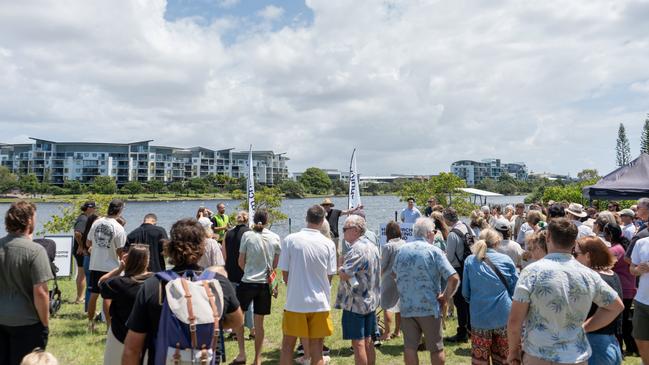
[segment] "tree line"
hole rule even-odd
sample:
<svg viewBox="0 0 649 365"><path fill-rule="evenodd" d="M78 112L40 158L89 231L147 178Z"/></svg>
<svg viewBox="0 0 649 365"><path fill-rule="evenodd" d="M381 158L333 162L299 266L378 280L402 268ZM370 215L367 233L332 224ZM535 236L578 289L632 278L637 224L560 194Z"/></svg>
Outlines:
<svg viewBox="0 0 649 365"><path fill-rule="evenodd" d="M625 166L631 162L631 153L629 140L626 133L626 130L623 123L619 123L618 134L616 142L616 162L618 167ZM649 154L649 114L647 114L640 137L640 153Z"/></svg>

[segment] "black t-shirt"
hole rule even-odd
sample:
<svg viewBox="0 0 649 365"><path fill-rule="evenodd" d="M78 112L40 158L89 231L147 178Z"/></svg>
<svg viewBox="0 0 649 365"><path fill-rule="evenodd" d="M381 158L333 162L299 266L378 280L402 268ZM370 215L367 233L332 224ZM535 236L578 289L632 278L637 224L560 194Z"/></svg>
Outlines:
<svg viewBox="0 0 649 365"><path fill-rule="evenodd" d="M149 245L150 258L149 265L149 271L153 272L157 272L165 270L165 264L163 254L163 241L168 238L166 231L161 227L147 223L143 223L142 225L128 234L125 246L125 250L128 250L129 246L132 244L140 243Z"/></svg>
<svg viewBox="0 0 649 365"><path fill-rule="evenodd" d="M233 283L240 283L244 273L243 270L239 267L238 262L242 235L251 229L246 224L240 224L227 232L225 238L226 257L225 264L225 268L228 274L229 280Z"/></svg>
<svg viewBox="0 0 649 365"><path fill-rule="evenodd" d="M148 335L146 341L148 353L148 365L154 365L155 355L155 336L157 335L160 316L162 309L160 298L164 299L165 292L163 287L161 292L160 280L155 276L153 276L144 282L136 297L136 299L126 325L128 329L138 333L144 333ZM228 279L218 273L214 276L219 282L222 288L223 293L224 311L227 314L235 312L240 306L233 288ZM173 271L181 274L188 270L193 270L197 272L202 270L199 266L195 266L178 267L174 267Z"/></svg>
<svg viewBox="0 0 649 365"><path fill-rule="evenodd" d="M432 214L432 207L428 206L427 206L424 211L425 218L426 217L430 217Z"/></svg>
<svg viewBox="0 0 649 365"><path fill-rule="evenodd" d="M339 224L339 219L342 213L342 211L337 209L331 209L327 214L326 218L330 226L330 228L331 234L333 238L338 238L339 236L339 232L338 228Z"/></svg>
<svg viewBox="0 0 649 365"><path fill-rule="evenodd" d="M615 335L621 333L622 319L622 313L617 318L606 326L598 330L590 332L596 334L602 334ZM599 273L600 277L612 288L617 292L620 298L622 298L623 294L620 281L618 276L614 273L613 275L607 275ZM593 316L598 307L597 305L593 303L588 314L587 319Z"/></svg>
<svg viewBox="0 0 649 365"><path fill-rule="evenodd" d="M113 299L109 310L111 317L111 329L114 335L120 342L124 342L128 330L126 323L129 317L138 292L145 279L149 278L152 274L147 275L136 279L124 276L114 277L104 282L99 285L102 297L106 299Z"/></svg>

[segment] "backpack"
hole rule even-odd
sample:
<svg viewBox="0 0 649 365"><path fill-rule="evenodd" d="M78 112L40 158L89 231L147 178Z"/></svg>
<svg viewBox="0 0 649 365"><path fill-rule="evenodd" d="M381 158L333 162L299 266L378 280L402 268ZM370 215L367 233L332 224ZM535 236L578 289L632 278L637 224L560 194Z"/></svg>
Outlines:
<svg viewBox="0 0 649 365"><path fill-rule="evenodd" d="M463 269L464 261L468 256L472 254L471 248L475 242L475 236L471 233L473 233L470 227L464 223L463 223L467 230L467 233L464 233L455 227L450 231L453 232L461 238L463 243L463 251L462 258L458 257L457 250L453 253Z"/></svg>
<svg viewBox="0 0 649 365"><path fill-rule="evenodd" d="M155 365L182 365L189 364L216 365L225 360L223 333L220 320L224 311L223 292L219 282L215 277L215 273L206 270L199 277L192 271L188 271L182 276L171 270L155 273L165 291L159 323L159 327L155 341Z"/></svg>

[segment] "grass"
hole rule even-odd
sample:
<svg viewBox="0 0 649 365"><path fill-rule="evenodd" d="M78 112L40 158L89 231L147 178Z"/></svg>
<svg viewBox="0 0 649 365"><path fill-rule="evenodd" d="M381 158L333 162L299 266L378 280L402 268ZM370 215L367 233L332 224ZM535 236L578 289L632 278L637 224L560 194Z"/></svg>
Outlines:
<svg viewBox="0 0 649 365"><path fill-rule="evenodd" d="M83 304L72 304L76 292L74 280L60 280L59 285L63 293L64 304L60 312L50 321L50 334L48 348L59 360L60 364L77 365L102 364L105 338L105 333L89 334L86 329L86 318L83 312ZM282 337L281 326L281 315L285 299L286 292L284 287L280 292L279 298L273 302L272 315L265 317L265 328L266 332L263 356L263 363L268 365L278 364ZM333 310L332 317L335 331L333 335L325 340L325 344L331 348L331 354L332 364L353 364L353 354L350 349L350 341L342 340L341 314L340 310ZM384 343L377 351L377 363L382 365L403 364L402 356L403 342L401 337ZM470 364L470 343L459 345L445 344L447 364L453 365ZM227 364L234 359L238 352L236 341L226 341ZM246 349L249 363L253 360L254 353L253 341L246 340ZM447 324L446 336L454 334L456 323L450 320ZM625 364L637 365L641 363L638 358L626 358ZM419 352L421 364L427 363L427 353ZM334 291L338 279L334 279ZM100 332L106 328L100 325Z"/></svg>

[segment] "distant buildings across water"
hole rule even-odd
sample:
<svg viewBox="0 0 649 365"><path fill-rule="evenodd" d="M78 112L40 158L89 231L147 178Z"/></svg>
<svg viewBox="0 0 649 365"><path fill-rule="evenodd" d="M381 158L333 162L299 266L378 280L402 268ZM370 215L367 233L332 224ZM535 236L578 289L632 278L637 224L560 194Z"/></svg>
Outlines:
<svg viewBox="0 0 649 365"><path fill-rule="evenodd" d="M502 163L500 159L484 159L480 161L464 160L456 161L451 164L451 172L457 176L465 180L467 186L474 186L479 183L488 178L498 180L502 175L507 174L516 179L525 180L529 177L526 165L522 162Z"/></svg>
<svg viewBox="0 0 649 365"><path fill-rule="evenodd" d="M155 180L170 182L217 174L224 175L236 178L247 176L248 151L235 151L231 148L219 150L197 147L186 148L151 145L152 140L126 143L56 142L29 137L34 143L20 144L0 144L0 165L17 174L34 174L41 181L46 181L55 185L62 185L67 180L77 180L83 183L90 183L98 176L112 176L120 186L130 181L145 182ZM290 159L283 154L270 151L253 151L253 164L255 180L262 184L273 185L289 177L286 162Z"/></svg>

